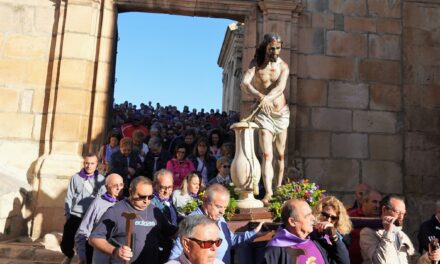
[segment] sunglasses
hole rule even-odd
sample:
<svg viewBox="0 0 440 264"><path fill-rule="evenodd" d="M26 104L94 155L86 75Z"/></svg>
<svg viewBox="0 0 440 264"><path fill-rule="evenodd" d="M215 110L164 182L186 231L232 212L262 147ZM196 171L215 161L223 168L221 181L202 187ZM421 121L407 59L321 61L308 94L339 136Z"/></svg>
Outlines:
<svg viewBox="0 0 440 264"><path fill-rule="evenodd" d="M340 218L337 216L331 215L325 212L321 212L321 214L324 218L329 219L331 219L332 221L336 221Z"/></svg>
<svg viewBox="0 0 440 264"><path fill-rule="evenodd" d="M139 201L152 200L154 197L153 193L152 195L141 195L135 198L132 199L135 201Z"/></svg>
<svg viewBox="0 0 440 264"><path fill-rule="evenodd" d="M230 168L230 166L228 165L224 165L221 167L226 168Z"/></svg>
<svg viewBox="0 0 440 264"><path fill-rule="evenodd" d="M210 249L214 244L217 247L221 246L222 240L220 237L218 240L212 241L214 240L209 240L205 241L199 240L195 238L187 238L190 240L195 242L203 249Z"/></svg>

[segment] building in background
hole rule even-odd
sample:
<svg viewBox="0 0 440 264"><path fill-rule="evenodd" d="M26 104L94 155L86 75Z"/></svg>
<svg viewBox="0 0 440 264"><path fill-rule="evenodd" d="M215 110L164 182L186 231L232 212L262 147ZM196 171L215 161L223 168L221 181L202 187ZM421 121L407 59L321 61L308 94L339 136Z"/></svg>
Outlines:
<svg viewBox="0 0 440 264"><path fill-rule="evenodd" d="M229 24L226 31L224 40L221 49L217 64L223 69L223 76L222 80L223 84L222 103L222 111L228 112L231 111L240 112L240 104L241 96L240 87L243 71L242 64L244 37L244 26L240 22Z"/></svg>

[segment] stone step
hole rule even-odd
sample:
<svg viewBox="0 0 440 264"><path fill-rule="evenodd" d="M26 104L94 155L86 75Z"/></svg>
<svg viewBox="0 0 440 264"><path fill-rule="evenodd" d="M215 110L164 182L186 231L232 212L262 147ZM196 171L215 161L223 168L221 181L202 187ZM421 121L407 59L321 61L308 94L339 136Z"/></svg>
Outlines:
<svg viewBox="0 0 440 264"><path fill-rule="evenodd" d="M61 263L64 257L60 250L50 250L45 248L41 242L2 242L0 245L0 264L9 264L36 263ZM73 263L77 263L76 256L72 262Z"/></svg>

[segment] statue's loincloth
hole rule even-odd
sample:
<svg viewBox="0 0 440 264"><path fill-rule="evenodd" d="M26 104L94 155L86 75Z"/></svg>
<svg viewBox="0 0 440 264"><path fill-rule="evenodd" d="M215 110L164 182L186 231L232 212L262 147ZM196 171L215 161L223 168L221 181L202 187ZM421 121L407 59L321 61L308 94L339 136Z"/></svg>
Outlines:
<svg viewBox="0 0 440 264"><path fill-rule="evenodd" d="M256 115L254 121L256 123L262 128L269 130L272 134L276 135L281 133L283 131L289 126L290 114L289 106L287 104L278 112L273 112L269 115L268 115L262 111L259 111Z"/></svg>

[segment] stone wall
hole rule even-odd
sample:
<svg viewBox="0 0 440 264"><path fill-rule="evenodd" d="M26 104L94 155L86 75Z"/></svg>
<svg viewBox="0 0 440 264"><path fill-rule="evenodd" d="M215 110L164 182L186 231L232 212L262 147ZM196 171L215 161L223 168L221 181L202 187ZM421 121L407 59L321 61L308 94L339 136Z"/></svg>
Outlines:
<svg viewBox="0 0 440 264"><path fill-rule="evenodd" d="M5 239L26 233L28 230L23 222L29 215L31 209L24 206L32 184L33 167L40 154L40 146L42 142L42 125L45 92L51 43L52 29L54 21L54 4L50 1L28 0L24 1L0 0L0 7L0 68L0 127L0 163L2 183L0 189L0 195L2 202L0 206L0 239Z"/></svg>
<svg viewBox="0 0 440 264"><path fill-rule="evenodd" d="M298 75L299 79L297 96L298 110L297 157L301 158L305 176L319 183L326 189L343 197L347 203L353 199L352 194L357 183L364 182L385 193L403 193L403 145L404 125L401 88L402 80L402 20L401 15L402 5L401 1L350 0L316 1L308 0L300 20Z"/></svg>
<svg viewBox="0 0 440 264"><path fill-rule="evenodd" d="M439 179L440 133L439 111L440 101L440 51L439 25L440 5L439 1L363 0L309 0L304 2L305 9L300 18L297 105L296 166L303 170L305 176L317 182L324 188L341 196L346 203L352 201L354 188L359 183L364 182L385 193L400 193L408 197L408 232L414 236L421 221L428 218L434 211L434 201L439 198L440 189L436 187Z"/></svg>
<svg viewBox="0 0 440 264"><path fill-rule="evenodd" d="M406 1L403 8L403 92L403 101L405 121L404 150L404 188L405 194L408 199L411 225L417 225L431 216L435 209L435 200L439 199L440 189L439 181L440 169L440 36L440 1ZM416 233L417 229L411 229L412 234Z"/></svg>

